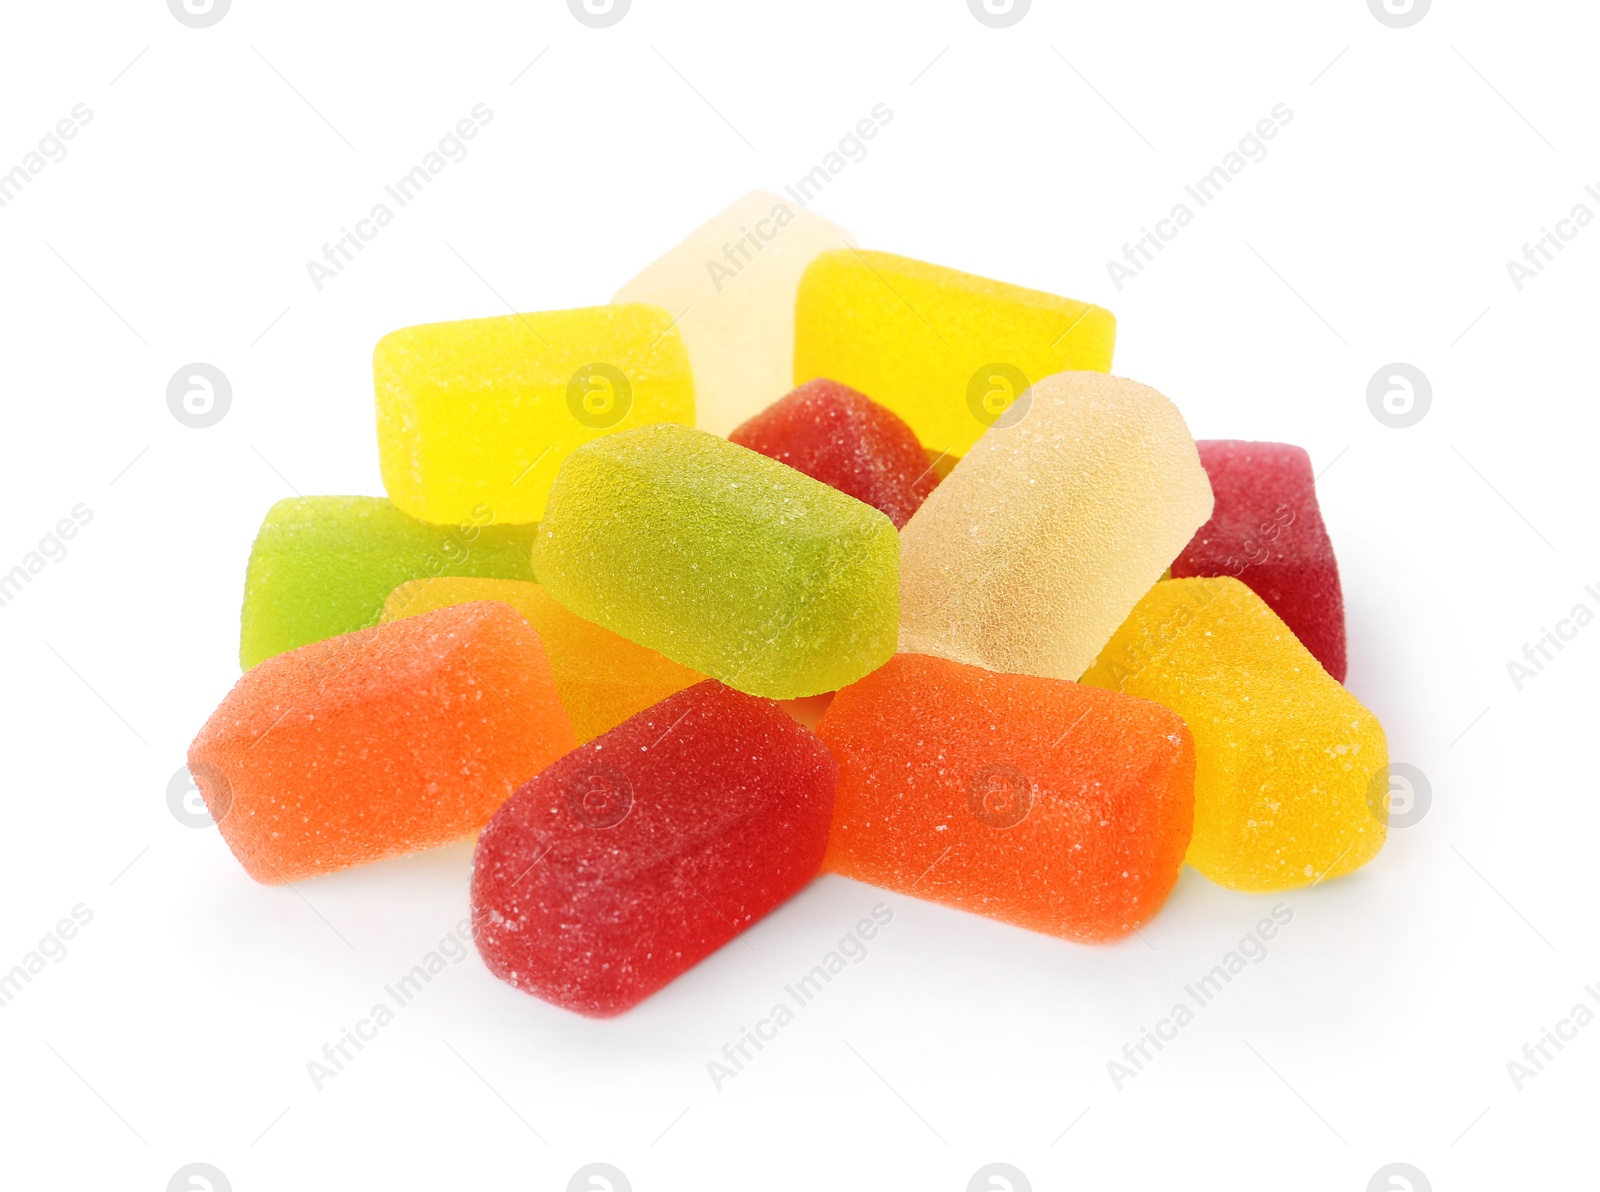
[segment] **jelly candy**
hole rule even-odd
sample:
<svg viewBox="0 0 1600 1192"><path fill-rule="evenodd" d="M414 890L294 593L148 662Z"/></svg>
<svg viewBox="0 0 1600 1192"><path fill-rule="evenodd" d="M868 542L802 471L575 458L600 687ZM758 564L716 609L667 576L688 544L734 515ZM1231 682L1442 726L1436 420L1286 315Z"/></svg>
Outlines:
<svg viewBox="0 0 1600 1192"><path fill-rule="evenodd" d="M670 311L687 348L696 384L696 426L722 436L789 390L793 358L796 290L802 273L819 251L844 247L851 239L845 230L782 198L754 191L714 217L625 285L613 301L651 303Z"/></svg>
<svg viewBox="0 0 1600 1192"><path fill-rule="evenodd" d="M381 497L315 496L281 500L268 511L250 552L241 617L240 660L244 670L282 651L377 624L386 596L400 583L427 576L466 575L532 580L529 558L535 527L491 526L485 511L457 526L441 526L413 520Z"/></svg>
<svg viewBox="0 0 1600 1192"><path fill-rule="evenodd" d="M781 904L816 875L826 845L838 768L826 748L771 701L756 699L709 680L669 697L564 757L525 785L492 819L477 843L471 889L475 940L490 971L515 987L591 1017L617 1015L662 987Z"/></svg>
<svg viewBox="0 0 1600 1192"><path fill-rule="evenodd" d="M542 643L559 696L571 719L579 741L588 741L669 695L704 680L704 676L569 612L536 583L506 580L443 577L409 582L395 589L384 606L384 622L474 600L497 600L510 605L533 626Z"/></svg>
<svg viewBox="0 0 1600 1192"><path fill-rule="evenodd" d="M1203 439L1196 444L1217 501L1212 517L1172 564L1173 578L1232 575L1261 596L1335 679L1343 683L1346 675L1345 622L1338 565L1319 510L1310 458L1302 448L1287 444Z"/></svg>
<svg viewBox="0 0 1600 1192"><path fill-rule="evenodd" d="M1255 592L1236 579L1223 577L1162 580L1143 598L1081 681L1153 700L1182 715L1193 734L1197 759L1194 836L1186 860L1216 883L1245 891L1290 890L1354 871L1377 854L1386 839L1385 808L1370 796L1375 777L1386 774L1387 743L1380 722L1329 674Z"/></svg>
<svg viewBox="0 0 1600 1192"><path fill-rule="evenodd" d="M769 456L880 510L900 529L941 479L908 426L889 410L848 387L826 379L816 379L797 388L728 435L730 441Z"/></svg>
<svg viewBox="0 0 1600 1192"><path fill-rule="evenodd" d="M556 482L533 552L534 575L558 601L580 616L742 691L773 698L793 698L835 690L877 667L893 653L898 620L898 535L884 514L773 460L699 430L664 424L616 434L586 445L568 457Z"/></svg>
<svg viewBox="0 0 1600 1192"><path fill-rule="evenodd" d="M287 882L446 843L478 830L515 789L578 743L560 702L538 637L521 616L504 604L481 602L455 606L311 644L274 656L243 675L195 738L187 755L191 774L226 843L254 879L267 883Z"/></svg>
<svg viewBox="0 0 1600 1192"><path fill-rule="evenodd" d="M428 522L455 523L486 513L498 524L539 521L549 489L563 459L574 447L617 430L663 421L694 422L694 389L688 357L670 314L655 306L628 304L447 322L402 328L381 338L373 353L380 466L388 497L404 512Z"/></svg>
<svg viewBox="0 0 1600 1192"><path fill-rule="evenodd" d="M816 731L840 764L834 821L825 868L840 874L1069 939L1086 941L1111 940L1135 929L1157 911L1176 881L1192 828L1195 746L1182 720L1164 707L1056 679L997 673L934 657L900 653L882 668L837 694Z"/></svg>
<svg viewBox="0 0 1600 1192"><path fill-rule="evenodd" d="M906 421L926 448L961 456L989 426L1005 421L1010 407L1033 382L1065 370L1109 371L1115 334L1115 316L1099 307L892 254L845 249L822 253L805 269L796 300L794 382L825 376L870 395Z"/></svg>
<svg viewBox="0 0 1600 1192"><path fill-rule="evenodd" d="M902 533L900 650L941 656L996 670L1075 680L1212 511L1209 485L1182 417L1163 395L1136 382L1089 372L1070 372L1043 379L1030 389L1021 421L991 428L907 523Z"/></svg>

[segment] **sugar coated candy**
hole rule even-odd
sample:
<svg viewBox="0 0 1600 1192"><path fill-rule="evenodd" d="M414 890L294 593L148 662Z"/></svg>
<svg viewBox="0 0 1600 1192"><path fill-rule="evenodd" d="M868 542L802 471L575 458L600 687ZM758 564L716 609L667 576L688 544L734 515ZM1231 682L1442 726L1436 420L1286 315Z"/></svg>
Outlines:
<svg viewBox="0 0 1600 1192"><path fill-rule="evenodd" d="M419 522L380 497L315 496L281 500L268 511L250 552L241 617L240 660L244 670L282 651L377 624L387 595L399 584L425 576L460 575L532 580L529 558L535 527L489 526L486 510L451 527Z"/></svg>
<svg viewBox="0 0 1600 1192"><path fill-rule="evenodd" d="M941 656L996 670L1076 680L1120 623L1212 512L1210 488L1183 418L1165 396L1137 382L1090 372L1068 372L1040 380L1025 397L1025 417L988 430L909 521L902 532L900 650Z"/></svg>
<svg viewBox="0 0 1600 1192"><path fill-rule="evenodd" d="M891 411L850 388L828 379L817 379L800 386L729 434L729 440L771 457L880 510L900 529L941 479L911 429Z"/></svg>
<svg viewBox="0 0 1600 1192"><path fill-rule="evenodd" d="M886 253L850 250L821 253L804 272L797 295L794 382L825 376L866 393L904 418L926 448L960 457L989 426L1009 421L1011 406L1032 383L1063 370L1110 370L1115 332L1115 316L1100 307Z"/></svg>
<svg viewBox="0 0 1600 1192"><path fill-rule="evenodd" d="M532 553L535 576L557 600L580 616L742 691L781 700L835 690L879 666L894 650L898 619L898 534L883 513L772 459L699 430L664 423L614 435L587 444L569 456L558 477Z"/></svg>
<svg viewBox="0 0 1600 1192"><path fill-rule="evenodd" d="M1215 496L1215 511L1171 566L1173 578L1232 576L1241 580L1263 599L1335 679L1343 683L1346 675L1346 631L1340 579L1332 544L1320 513L1310 458L1304 449L1289 444L1203 439L1196 444Z"/></svg>
<svg viewBox="0 0 1600 1192"><path fill-rule="evenodd" d="M428 522L456 523L488 513L498 525L539 521L552 482L564 457L577 446L614 431L662 421L694 423L694 387L685 347L665 309L643 304L622 304L571 310L475 319L407 327L384 336L373 351L380 467L388 495L402 511Z"/></svg>
<svg viewBox="0 0 1600 1192"><path fill-rule="evenodd" d="M622 287L613 301L653 303L675 316L694 371L697 426L722 436L790 389L793 358L796 290L802 273L818 252L845 247L851 241L848 232L789 200L754 191L714 217Z"/></svg>
<svg viewBox="0 0 1600 1192"><path fill-rule="evenodd" d="M541 640L561 702L570 715L579 741L589 740L678 691L704 680L705 676L579 617L562 606L539 584L521 581L443 577L412 581L395 589L384 606L383 620L388 621L474 600L497 600L510 605L531 624Z"/></svg>
<svg viewBox="0 0 1600 1192"><path fill-rule="evenodd" d="M1177 878L1191 836L1196 749L1180 717L1156 704L1055 679L993 672L930 656L899 654L879 670L836 694L817 730L840 766L826 870L1076 941L1114 940L1138 927L1158 910Z"/></svg>
<svg viewBox="0 0 1600 1192"><path fill-rule="evenodd" d="M504 604L478 601L321 641L272 657L242 676L196 737L187 755L190 772L225 841L252 877L267 884L292 881L446 843L477 831L520 785L578 744L569 719L560 702L539 639L523 617Z"/></svg>
<svg viewBox="0 0 1600 1192"><path fill-rule="evenodd" d="M669 697L559 760L523 787L492 819L477 843L471 887L475 940L490 971L519 989L587 1016L615 1016L656 991L777 907L816 876L826 845L838 768L825 746L773 703L707 681Z"/></svg>
<svg viewBox="0 0 1600 1192"><path fill-rule="evenodd" d="M1118 630L1082 682L1150 699L1182 715L1194 736L1197 759L1194 836L1186 860L1214 882L1243 891L1276 891L1310 885L1357 870L1380 851L1386 836L1386 806L1372 791L1388 792L1386 739L1379 720L1333 679L1262 599L1236 578L1179 578L1157 583Z"/></svg>

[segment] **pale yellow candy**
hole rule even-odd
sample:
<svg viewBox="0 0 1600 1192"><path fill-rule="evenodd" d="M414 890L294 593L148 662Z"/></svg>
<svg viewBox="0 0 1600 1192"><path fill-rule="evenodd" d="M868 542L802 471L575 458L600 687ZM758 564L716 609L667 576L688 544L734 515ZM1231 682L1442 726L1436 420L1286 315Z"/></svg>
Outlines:
<svg viewBox="0 0 1600 1192"><path fill-rule="evenodd" d="M753 191L714 217L623 286L613 301L653 303L667 309L678 322L696 378L697 427L723 436L792 389L796 290L803 270L820 251L844 247L851 239L845 230L805 210L794 200Z"/></svg>
<svg viewBox="0 0 1600 1192"><path fill-rule="evenodd" d="M1143 598L1080 681L1154 701L1182 715L1193 735L1196 753L1194 829L1186 860L1214 882L1245 891L1278 891L1309 885L1356 870L1378 853L1386 839L1387 741L1379 720L1330 675L1259 596L1236 578L1162 580Z"/></svg>
<svg viewBox="0 0 1600 1192"><path fill-rule="evenodd" d="M901 530L900 651L937 655L991 670L1076 680L1133 607L1211 515L1211 487L1187 427L1173 404L1147 385L1091 372L1067 372L1040 380L1009 415L977 441Z"/></svg>
<svg viewBox="0 0 1600 1192"><path fill-rule="evenodd" d="M665 309L637 303L410 326L384 336L373 351L380 469L391 502L405 513L429 523L518 524L539 521L560 463L574 448L609 433L658 422L694 423L694 386L687 353Z"/></svg>
<svg viewBox="0 0 1600 1192"><path fill-rule="evenodd" d="M998 419L1031 383L1063 370L1110 370L1116 319L1104 308L892 254L851 250L823 253L805 270L796 300L793 378L795 385L823 376L850 386L894 411L909 424L926 448L960 457Z"/></svg>

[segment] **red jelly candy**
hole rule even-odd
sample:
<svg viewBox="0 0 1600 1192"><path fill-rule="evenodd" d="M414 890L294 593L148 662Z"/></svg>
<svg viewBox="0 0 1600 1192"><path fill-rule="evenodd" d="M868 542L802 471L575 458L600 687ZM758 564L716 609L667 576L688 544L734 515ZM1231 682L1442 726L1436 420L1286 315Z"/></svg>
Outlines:
<svg viewBox="0 0 1600 1192"><path fill-rule="evenodd" d="M491 818L476 847L471 893L476 944L491 972L521 990L582 1014L600 1017L618 1014L658 990L789 898L818 873L827 842L839 767L819 740L770 700L749 696L709 680L672 695L563 757L524 786Z"/></svg>
<svg viewBox="0 0 1600 1192"><path fill-rule="evenodd" d="M773 458L880 510L900 529L940 481L911 428L894 413L847 386L828 379L816 379L798 387L729 434L730 441Z"/></svg>
<svg viewBox="0 0 1600 1192"><path fill-rule="evenodd" d="M1343 683L1347 670L1345 621L1337 561L1317 503L1310 457L1302 448L1286 444L1227 440L1200 441L1196 444L1214 494L1214 512L1171 566L1172 578L1234 576L1246 584L1281 618L1335 680Z"/></svg>

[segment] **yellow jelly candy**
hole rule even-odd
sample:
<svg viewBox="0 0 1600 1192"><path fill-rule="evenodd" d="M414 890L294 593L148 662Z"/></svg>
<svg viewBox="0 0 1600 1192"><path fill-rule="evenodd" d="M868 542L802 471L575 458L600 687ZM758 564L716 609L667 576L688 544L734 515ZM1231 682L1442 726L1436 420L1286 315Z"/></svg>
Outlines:
<svg viewBox="0 0 1600 1192"><path fill-rule="evenodd" d="M694 390L687 352L666 311L650 305L630 304L429 324L403 328L381 338L373 353L380 467L390 501L413 517L434 523L517 524L538 521L561 461L577 446L611 432L663 421L694 423Z"/></svg>
<svg viewBox="0 0 1600 1192"><path fill-rule="evenodd" d="M1356 870L1379 852L1386 838L1386 806L1371 793L1388 790L1386 737L1377 719L1334 679L1257 594L1234 577L1161 580L1142 600L1080 681L1151 700L1181 714L1193 734L1197 759L1194 832L1186 860L1213 881L1244 891L1278 891L1309 885Z"/></svg>
<svg viewBox="0 0 1600 1192"><path fill-rule="evenodd" d="M803 271L820 251L845 247L851 240L846 231L789 200L754 191L714 217L623 286L613 301L653 303L669 310L688 349L696 383L696 426L722 437L792 389L796 290Z"/></svg>
<svg viewBox="0 0 1600 1192"><path fill-rule="evenodd" d="M568 611L535 582L445 577L406 582L393 590L385 604L381 620L386 622L460 603L489 600L509 604L533 626L548 658L557 694L570 717L580 742L587 741L671 695L703 680L707 677Z"/></svg>
<svg viewBox="0 0 1600 1192"><path fill-rule="evenodd" d="M959 456L990 426L1003 421L1014 401L1036 380L1066 370L1109 371L1116 328L1114 316L1103 308L891 254L848 250L821 253L804 272L797 297L793 378L797 385L821 376L848 385L893 410L910 425L925 447Z"/></svg>

